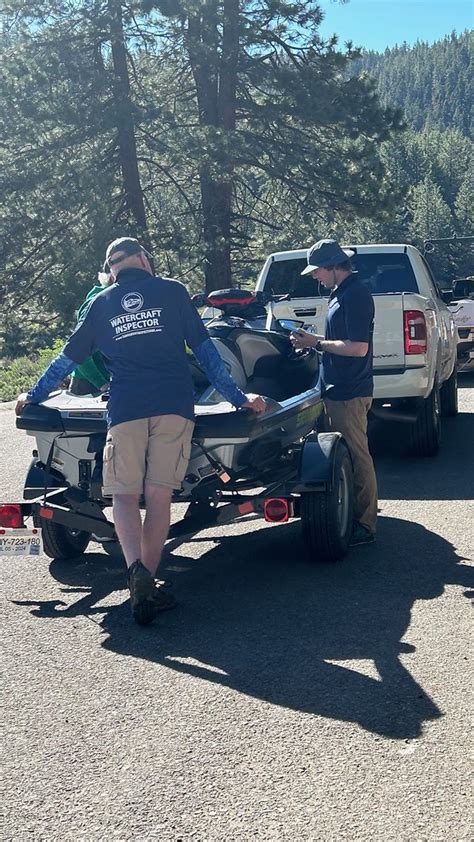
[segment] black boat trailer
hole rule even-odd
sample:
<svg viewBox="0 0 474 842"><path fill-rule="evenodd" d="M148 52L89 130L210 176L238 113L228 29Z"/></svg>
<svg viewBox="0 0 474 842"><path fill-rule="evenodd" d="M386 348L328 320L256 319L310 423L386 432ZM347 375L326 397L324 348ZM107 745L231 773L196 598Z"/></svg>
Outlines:
<svg viewBox="0 0 474 842"><path fill-rule="evenodd" d="M204 529L225 525L251 515L263 516L268 523L282 523L294 518L301 518L304 538L310 554L317 561L334 561L343 556L347 550L352 526L352 465L347 447L339 433L311 433L304 441L300 449L295 448L294 457L287 467L283 467L265 487L259 487L255 480L233 482L228 476L221 478L211 494L176 502L189 503L184 516L170 527L167 540L188 538ZM79 487L48 488L41 497L17 503L0 504L0 528L6 525L4 510L10 510L8 525L22 528L26 517L32 517L36 526L54 524L62 526L70 531L88 533L106 546L108 542L118 542L114 524L104 515L104 502L91 499Z"/></svg>
<svg viewBox="0 0 474 842"><path fill-rule="evenodd" d="M299 515L298 499L294 494L293 483L278 483L254 495L246 495L233 492L219 494L216 501L196 501L190 502L183 518L170 526L167 540L189 536L209 527L227 524L251 514L263 515L268 522L284 522ZM117 540L114 523L106 518L98 502L87 500L80 500L79 495L70 495L71 488L53 490L40 500L17 503L24 517L33 516L62 525L69 529L88 532L107 540ZM68 507L55 503L54 498L60 492L72 506ZM310 489L314 491L320 487L314 484Z"/></svg>

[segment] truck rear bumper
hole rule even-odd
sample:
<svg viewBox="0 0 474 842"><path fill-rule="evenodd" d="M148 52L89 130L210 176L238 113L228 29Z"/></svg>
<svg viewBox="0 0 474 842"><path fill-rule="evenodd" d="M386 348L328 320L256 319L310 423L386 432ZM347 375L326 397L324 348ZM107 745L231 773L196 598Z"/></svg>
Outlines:
<svg viewBox="0 0 474 842"><path fill-rule="evenodd" d="M428 368L423 364L418 367L374 370L374 400L379 403L395 401L402 399L425 399L432 389Z"/></svg>

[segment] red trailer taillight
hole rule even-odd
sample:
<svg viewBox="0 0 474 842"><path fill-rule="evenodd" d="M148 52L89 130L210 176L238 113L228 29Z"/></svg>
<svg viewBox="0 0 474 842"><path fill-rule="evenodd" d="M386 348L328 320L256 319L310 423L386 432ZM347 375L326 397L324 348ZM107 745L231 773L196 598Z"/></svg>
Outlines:
<svg viewBox="0 0 474 842"><path fill-rule="evenodd" d="M21 506L17 504L0 504L0 526L7 528L23 528L24 524Z"/></svg>
<svg viewBox="0 0 474 842"><path fill-rule="evenodd" d="M405 355L420 354L425 354L427 350L427 331L426 320L423 312L415 310L404 311L404 329L405 351Z"/></svg>
<svg viewBox="0 0 474 842"><path fill-rule="evenodd" d="M41 518L49 520L53 519L54 514L54 510L52 508L42 507L41 507L39 511L39 514Z"/></svg>
<svg viewBox="0 0 474 842"><path fill-rule="evenodd" d="M269 498L264 501L264 516L266 521L271 522L287 522L290 516L290 510L289 501L284 498Z"/></svg>

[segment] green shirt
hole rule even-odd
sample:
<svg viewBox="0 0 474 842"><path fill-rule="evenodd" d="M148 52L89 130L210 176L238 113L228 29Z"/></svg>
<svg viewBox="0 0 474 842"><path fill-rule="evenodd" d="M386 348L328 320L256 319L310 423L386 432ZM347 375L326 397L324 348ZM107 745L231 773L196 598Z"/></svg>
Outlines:
<svg viewBox="0 0 474 842"><path fill-rule="evenodd" d="M110 374L105 365L101 353L97 351L74 370L71 377L86 379L98 390L110 381ZM83 320L91 302L99 293L103 291L103 287L99 285L93 287L88 293L84 301L77 312L77 323L79 324Z"/></svg>

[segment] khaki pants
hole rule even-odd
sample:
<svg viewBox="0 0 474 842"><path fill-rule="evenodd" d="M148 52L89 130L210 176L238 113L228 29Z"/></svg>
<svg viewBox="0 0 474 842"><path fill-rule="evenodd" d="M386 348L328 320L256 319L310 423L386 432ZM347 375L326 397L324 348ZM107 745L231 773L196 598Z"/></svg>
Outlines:
<svg viewBox="0 0 474 842"><path fill-rule="evenodd" d="M354 518L372 533L376 532L377 506L377 483L373 461L368 448L367 431L367 415L372 403L372 399L364 396L345 401L335 401L324 398L325 410L325 422L327 431L339 431L346 440L353 462L354 484Z"/></svg>
<svg viewBox="0 0 474 842"><path fill-rule="evenodd" d="M176 415L162 415L125 422L111 427L108 433L104 451L103 492L104 496L135 494L142 494L144 490L144 483L170 488L174 490L180 488L186 472L191 452L191 440L195 422Z"/></svg>

